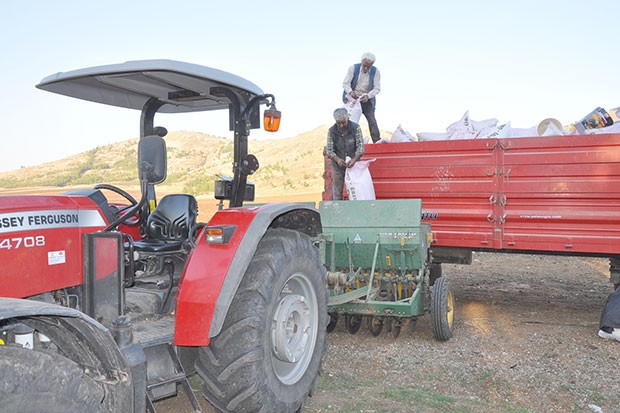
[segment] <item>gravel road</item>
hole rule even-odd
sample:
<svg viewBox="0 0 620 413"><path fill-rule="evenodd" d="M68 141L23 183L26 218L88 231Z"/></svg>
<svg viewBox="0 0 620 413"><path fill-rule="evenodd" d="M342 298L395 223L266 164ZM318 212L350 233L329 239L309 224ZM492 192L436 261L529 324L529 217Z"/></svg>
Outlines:
<svg viewBox="0 0 620 413"><path fill-rule="evenodd" d="M349 335L341 321L328 337L328 349L324 357L323 370L317 381L316 391L305 407L305 412L477 412L620 412L620 383L618 371L620 343L602 339L597 336L600 314L612 287L608 280L608 263L607 259L485 253L475 253L471 265L443 265L443 275L450 281L456 302L454 336L446 343L433 339L430 316L420 317L414 328L405 328L396 340L387 331L375 338L364 327L355 335ZM159 412L189 412L182 396L155 404ZM205 413L214 411L205 400L201 400ZM193 386L200 387L199 379L193 378Z"/></svg>

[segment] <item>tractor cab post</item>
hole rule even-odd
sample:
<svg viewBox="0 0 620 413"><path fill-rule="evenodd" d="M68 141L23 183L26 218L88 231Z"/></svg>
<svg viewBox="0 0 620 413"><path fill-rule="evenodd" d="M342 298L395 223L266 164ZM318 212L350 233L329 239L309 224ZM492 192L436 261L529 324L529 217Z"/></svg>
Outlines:
<svg viewBox="0 0 620 413"><path fill-rule="evenodd" d="M252 183L248 183L247 177L255 172L259 166L258 159L252 154L248 154L248 139L251 129L260 128L259 104L266 103L268 107L264 114L264 126L266 131L275 132L279 129L281 114L276 108L274 95L268 94L262 94L248 99L247 95L240 96L230 89L223 86L219 86L210 88L210 95L229 99L229 129L234 132L233 178L223 176L215 183L215 197L220 200L220 209L222 209L224 200L229 200L229 207L241 207L244 201L254 201L254 187ZM167 103L159 98L152 98L147 101L142 109L140 124L140 139L153 135L163 137L167 134L166 128L159 126L154 126L154 118L159 109ZM157 205L154 183L147 183L142 197L146 199L141 209L141 215L144 222ZM170 94L170 98L180 99L182 96ZM184 99L191 99L190 95Z"/></svg>

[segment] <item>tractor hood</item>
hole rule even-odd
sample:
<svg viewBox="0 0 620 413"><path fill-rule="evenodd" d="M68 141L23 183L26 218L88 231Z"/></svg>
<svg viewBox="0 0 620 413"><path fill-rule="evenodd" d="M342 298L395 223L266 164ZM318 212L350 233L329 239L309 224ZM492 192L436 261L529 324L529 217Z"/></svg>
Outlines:
<svg viewBox="0 0 620 413"><path fill-rule="evenodd" d="M259 87L243 78L227 72L205 66L170 60L142 60L110 65L100 66L59 73L45 77L36 87L40 89L84 100L121 107L142 110L150 99L157 99L164 104L157 111L166 113L176 113L223 109L229 108L230 101L246 102L263 92Z"/></svg>

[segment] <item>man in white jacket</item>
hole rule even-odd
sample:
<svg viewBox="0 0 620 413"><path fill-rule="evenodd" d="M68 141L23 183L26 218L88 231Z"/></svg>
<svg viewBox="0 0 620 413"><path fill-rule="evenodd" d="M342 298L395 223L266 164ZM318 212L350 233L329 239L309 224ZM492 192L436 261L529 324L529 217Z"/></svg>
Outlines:
<svg viewBox="0 0 620 413"><path fill-rule="evenodd" d="M343 82L343 102L348 103L347 94L353 100L358 99L360 100L362 112L367 120L372 140L377 143L381 138L377 122L375 116L376 96L380 91L381 76L379 71L374 65L376 59L373 53L364 53L361 59L361 63L355 64L349 67L347 74Z"/></svg>

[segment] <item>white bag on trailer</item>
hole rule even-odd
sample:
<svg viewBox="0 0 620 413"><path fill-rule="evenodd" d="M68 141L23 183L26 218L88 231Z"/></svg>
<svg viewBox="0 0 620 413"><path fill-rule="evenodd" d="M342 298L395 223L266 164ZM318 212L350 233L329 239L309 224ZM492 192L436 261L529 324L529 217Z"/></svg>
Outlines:
<svg viewBox="0 0 620 413"><path fill-rule="evenodd" d="M394 132L391 139L391 143L406 142L412 142L417 140L408 132L403 129L401 125L398 125L398 126Z"/></svg>

